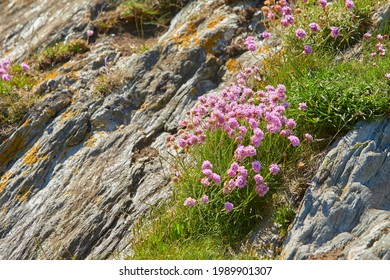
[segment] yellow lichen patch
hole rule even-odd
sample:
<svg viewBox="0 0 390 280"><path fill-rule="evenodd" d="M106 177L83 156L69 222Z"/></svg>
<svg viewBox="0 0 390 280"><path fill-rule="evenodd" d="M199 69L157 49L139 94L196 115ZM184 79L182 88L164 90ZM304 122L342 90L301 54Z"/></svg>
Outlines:
<svg viewBox="0 0 390 280"><path fill-rule="evenodd" d="M51 79L55 79L58 75L58 73L56 72L52 72L48 74L44 77L44 81L47 81Z"/></svg>
<svg viewBox="0 0 390 280"><path fill-rule="evenodd" d="M0 168L3 167L5 167L14 157L19 151L23 150L23 148L25 144L25 136L19 136L21 137L16 136L12 141L12 142L7 145L5 150L7 151L4 153L0 153Z"/></svg>
<svg viewBox="0 0 390 280"><path fill-rule="evenodd" d="M235 73L239 71L241 67L240 66L237 60L238 59L230 59L226 62L226 66L229 71L233 73Z"/></svg>
<svg viewBox="0 0 390 280"><path fill-rule="evenodd" d="M52 117L53 115L54 117L55 113L52 109L48 108L44 111L48 114L48 115Z"/></svg>
<svg viewBox="0 0 390 280"><path fill-rule="evenodd" d="M12 172L8 171L0 178L0 193L2 193L5 189L10 179L12 178L13 174Z"/></svg>
<svg viewBox="0 0 390 280"><path fill-rule="evenodd" d="M89 139L84 142L84 145L87 147L93 147L97 140L104 134L106 133L102 131L98 131L100 132L95 132L94 134L89 137Z"/></svg>
<svg viewBox="0 0 390 280"><path fill-rule="evenodd" d="M38 145L34 145L27 153L24 157L23 159L23 163L26 164L32 165L38 162L46 160L48 157L47 155L42 157L43 156L39 156L39 152L40 146Z"/></svg>
<svg viewBox="0 0 390 280"><path fill-rule="evenodd" d="M7 207L5 206L3 206L1 210L1 211L4 215L7 211Z"/></svg>
<svg viewBox="0 0 390 280"><path fill-rule="evenodd" d="M84 142L84 145L87 147L93 147L96 142L97 138L96 140L95 135L92 135L89 139Z"/></svg>
<svg viewBox="0 0 390 280"><path fill-rule="evenodd" d="M180 35L181 36L175 35L171 38L176 44L177 44L182 46L186 48L190 45L189 44L194 37L196 37L197 33L197 27L194 22L190 22L187 26L185 31L184 34Z"/></svg>
<svg viewBox="0 0 390 280"><path fill-rule="evenodd" d="M19 193L19 194L16 195L15 199L19 201L19 202L23 202L27 199L31 192L32 187L28 188L22 188Z"/></svg>
<svg viewBox="0 0 390 280"><path fill-rule="evenodd" d="M21 125L21 127L25 127L29 126L29 125L31 121L29 118Z"/></svg>
<svg viewBox="0 0 390 280"><path fill-rule="evenodd" d="M76 111L71 111L71 108L68 108L61 116L61 123L63 123L68 120L73 118L73 117L78 114L77 113Z"/></svg>
<svg viewBox="0 0 390 280"><path fill-rule="evenodd" d="M257 53L260 54L266 52L270 50L270 46L269 45L265 45L263 46L257 50Z"/></svg>
<svg viewBox="0 0 390 280"><path fill-rule="evenodd" d="M215 44L215 42L221 39L223 35L222 33L219 33L214 36L206 38L207 39L203 42L202 46L208 53L212 53L213 49L213 47Z"/></svg>
<svg viewBox="0 0 390 280"><path fill-rule="evenodd" d="M212 20L207 24L207 28L213 28L225 18L225 16L220 16Z"/></svg>

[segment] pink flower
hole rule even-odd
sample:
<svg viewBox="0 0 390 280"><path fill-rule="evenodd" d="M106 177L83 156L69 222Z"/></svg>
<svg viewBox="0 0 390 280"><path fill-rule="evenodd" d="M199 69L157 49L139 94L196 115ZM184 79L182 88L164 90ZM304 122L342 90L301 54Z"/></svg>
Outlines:
<svg viewBox="0 0 390 280"><path fill-rule="evenodd" d="M213 175L213 173L211 169L203 169L202 172L204 175L211 179Z"/></svg>
<svg viewBox="0 0 390 280"><path fill-rule="evenodd" d="M255 43L254 38L253 36L248 36L245 40L244 44L247 46L248 50L252 52L256 51L257 48Z"/></svg>
<svg viewBox="0 0 390 280"><path fill-rule="evenodd" d="M93 30L87 30L87 36L89 37L93 36L94 32Z"/></svg>
<svg viewBox="0 0 390 280"><path fill-rule="evenodd" d="M367 39L372 37L372 34L367 32L367 34L366 32L363 36L363 38Z"/></svg>
<svg viewBox="0 0 390 280"><path fill-rule="evenodd" d="M214 180L215 184L218 184L216 185L220 184L220 180L221 180L219 175L215 173L212 174L212 179Z"/></svg>
<svg viewBox="0 0 390 280"><path fill-rule="evenodd" d="M202 185L208 187L206 186L210 186L210 182L208 178L203 178L202 177L201 182Z"/></svg>
<svg viewBox="0 0 390 280"><path fill-rule="evenodd" d="M267 184L261 183L256 185L255 190L256 194L260 196L261 197L263 197L269 190L269 188Z"/></svg>
<svg viewBox="0 0 390 280"><path fill-rule="evenodd" d="M340 32L338 27L333 26L329 28L331 29L331 36L334 38L338 38L336 37L340 36Z"/></svg>
<svg viewBox="0 0 390 280"><path fill-rule="evenodd" d="M320 28L319 24L315 22L313 22L309 24L309 26L310 30L314 32L318 32Z"/></svg>
<svg viewBox="0 0 390 280"><path fill-rule="evenodd" d="M378 34L377 37L378 40L381 41L385 38L380 34Z"/></svg>
<svg viewBox="0 0 390 280"><path fill-rule="evenodd" d="M326 0L319 0L319 4L321 5L321 8L325 10L325 9L328 4Z"/></svg>
<svg viewBox="0 0 390 280"><path fill-rule="evenodd" d="M304 101L303 103L299 103L298 106L298 110L303 111L305 111L308 107L306 103Z"/></svg>
<svg viewBox="0 0 390 280"><path fill-rule="evenodd" d="M295 128L296 126L296 122L292 119L288 119L286 123L286 126L289 128Z"/></svg>
<svg viewBox="0 0 390 280"><path fill-rule="evenodd" d="M183 205L188 207L192 207L195 206L196 202L197 201L193 198L190 197L186 198L186 199Z"/></svg>
<svg viewBox="0 0 390 280"><path fill-rule="evenodd" d="M281 21L281 25L284 27L288 27L289 25L288 21L286 20L288 19L282 19Z"/></svg>
<svg viewBox="0 0 390 280"><path fill-rule="evenodd" d="M270 38L271 34L271 33L264 31L262 34L263 38L266 39Z"/></svg>
<svg viewBox="0 0 390 280"><path fill-rule="evenodd" d="M239 175L236 179L235 181L235 185L240 188L244 188L246 186L247 182L246 178L243 176Z"/></svg>
<svg viewBox="0 0 390 280"><path fill-rule="evenodd" d="M346 1L345 5L348 10L350 10L354 8L354 5L353 1L349 0L346 0Z"/></svg>
<svg viewBox="0 0 390 280"><path fill-rule="evenodd" d="M308 55L312 53L313 51L312 47L309 45L305 45L304 47L303 54Z"/></svg>
<svg viewBox="0 0 390 280"><path fill-rule="evenodd" d="M0 76L6 73L6 70L2 68L0 68Z"/></svg>
<svg viewBox="0 0 390 280"><path fill-rule="evenodd" d="M306 37L306 32L302 29L300 28L296 30L295 35L297 38L302 39Z"/></svg>
<svg viewBox="0 0 390 280"><path fill-rule="evenodd" d="M234 208L234 204L228 201L227 201L224 206L225 209L229 212Z"/></svg>
<svg viewBox="0 0 390 280"><path fill-rule="evenodd" d="M23 63L21 63L21 65L22 69L26 72L29 71L29 66L27 64Z"/></svg>
<svg viewBox="0 0 390 280"><path fill-rule="evenodd" d="M208 203L209 199L210 198L206 195L205 194L202 198L202 202L205 204Z"/></svg>
<svg viewBox="0 0 390 280"><path fill-rule="evenodd" d="M307 134L304 134L305 139L309 142L312 142L313 140L313 136L311 134L305 133Z"/></svg>
<svg viewBox="0 0 390 280"><path fill-rule="evenodd" d="M271 164L269 168L270 173L273 175L277 175L279 173L280 169L277 164Z"/></svg>
<svg viewBox="0 0 390 280"><path fill-rule="evenodd" d="M252 163L252 167L253 171L257 173L260 172L261 168L261 163L258 161L253 161Z"/></svg>
<svg viewBox="0 0 390 280"><path fill-rule="evenodd" d="M289 129L284 129L286 130L281 130L280 135L284 137L287 137L291 135L292 133L293 132Z"/></svg>
<svg viewBox="0 0 390 280"><path fill-rule="evenodd" d="M2 76L2 80L5 81L10 81L11 80L11 76L8 74L3 74Z"/></svg>
<svg viewBox="0 0 390 280"><path fill-rule="evenodd" d="M229 168L227 172L230 177L232 178L236 176L236 171L235 171L230 168Z"/></svg>
<svg viewBox="0 0 390 280"><path fill-rule="evenodd" d="M258 184L264 183L264 178L259 174L257 174L253 177L257 185Z"/></svg>
<svg viewBox="0 0 390 280"><path fill-rule="evenodd" d="M292 145L293 146L295 147L300 145L300 141L298 137L292 135L287 138L290 140L290 141Z"/></svg>
<svg viewBox="0 0 390 280"><path fill-rule="evenodd" d="M275 17L274 13L270 12L268 12L267 17L268 19L273 20Z"/></svg>
<svg viewBox="0 0 390 280"><path fill-rule="evenodd" d="M210 162L211 161L206 161L208 160L204 161L203 160L202 166L202 170L207 169L212 169L213 166L212 165Z"/></svg>
<svg viewBox="0 0 390 280"><path fill-rule="evenodd" d="M294 17L291 15L286 15L285 18L288 24L291 25L294 23Z"/></svg>

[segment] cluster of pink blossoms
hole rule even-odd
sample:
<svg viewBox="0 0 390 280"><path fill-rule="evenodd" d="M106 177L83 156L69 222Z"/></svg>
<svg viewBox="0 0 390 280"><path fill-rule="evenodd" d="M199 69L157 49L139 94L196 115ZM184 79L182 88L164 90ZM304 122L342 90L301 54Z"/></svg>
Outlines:
<svg viewBox="0 0 390 280"><path fill-rule="evenodd" d="M0 76L3 81L10 81L11 79L11 75L7 72L9 72L11 63L9 59L5 59L1 61L0 62ZM27 64L23 63L21 65L22 69L26 72L29 70L29 66Z"/></svg>
<svg viewBox="0 0 390 280"><path fill-rule="evenodd" d="M376 51L371 53L371 56L372 58L383 57L386 55L386 50L383 44L383 41L388 40L389 36L387 34L383 35L382 34L378 34L376 37L377 41L375 47L376 45ZM368 32L363 35L363 38L368 40L368 39L372 38L372 34ZM385 76L388 79L390 79L390 73L386 73ZM376 62L373 62L373 66L376 66Z"/></svg>
<svg viewBox="0 0 390 280"><path fill-rule="evenodd" d="M263 90L254 91L249 85L251 80L257 80L259 73L259 67L247 68L237 75L237 83L233 83L221 91L220 95L212 94L207 97L200 96L196 105L188 114L186 119L179 121L179 135L177 140L178 146L185 149L206 142L206 132L221 130L237 143L233 156L233 162L225 174L218 174L214 172L212 163L207 160L202 163L201 169L204 176L200 181L203 186L208 187L212 184L218 185L222 183L222 193L227 194L236 188L244 188L254 181L254 191L260 196L264 196L269 189L260 173L261 163L253 158L257 155L257 149L266 135L279 134L291 143L295 147L301 145L298 137L293 135L293 130L296 126L296 122L292 119L285 116L285 112L291 106L286 100L286 87L281 84L275 87L269 85ZM271 175L277 175L280 169L277 164L270 164L269 171ZM194 200L188 198L184 204L188 206L194 206ZM248 158L252 169L246 169L244 162ZM306 110L306 103L299 103L299 110ZM313 140L310 134L304 136L309 141ZM231 210L232 206L228 204L227 212Z"/></svg>

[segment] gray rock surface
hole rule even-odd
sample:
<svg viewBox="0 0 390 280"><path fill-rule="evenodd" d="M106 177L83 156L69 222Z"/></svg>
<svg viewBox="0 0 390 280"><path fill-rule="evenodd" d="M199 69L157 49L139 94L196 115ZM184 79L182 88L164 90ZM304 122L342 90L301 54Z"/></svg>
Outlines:
<svg viewBox="0 0 390 280"><path fill-rule="evenodd" d="M283 255L287 259L390 259L390 126L390 120L386 118L379 122L373 123L361 123L352 131L338 141L326 156L313 180L313 184L306 192L297 216L292 225L286 240Z"/></svg>
<svg viewBox="0 0 390 280"><path fill-rule="evenodd" d="M169 197L170 168L161 157L165 157L165 137L170 133L175 133L178 119L193 106L198 97L222 86L238 68L225 66L232 56L222 51L241 35L250 23L250 18L242 18L240 12L253 4L249 1L230 5L217 1L193 1L198 8L187 7L178 15L172 28L166 33L157 46L146 52L124 57L113 47L112 36L93 46L90 52L81 58L66 63L55 72L55 77L43 82L34 93L44 97L25 117L23 123L0 147L0 259L42 259L69 258L84 259L125 257L131 254L132 229L140 216L145 214L150 207ZM75 1L71 11L65 10L61 20L69 24L62 32L79 28L79 16L86 16L89 1ZM96 81L98 77L107 73L122 75L124 82L110 94L104 97L96 93ZM50 12L37 8L50 2L35 1L31 7L23 6L17 11L35 19L46 18L46 25L55 26L46 15ZM12 49L17 43L6 36L0 39L2 45L10 48L9 57L19 58L25 50L25 45ZM52 1L49 11L61 7L63 1ZM14 1L9 1L5 12L11 13ZM185 21L181 16L186 15Z"/></svg>

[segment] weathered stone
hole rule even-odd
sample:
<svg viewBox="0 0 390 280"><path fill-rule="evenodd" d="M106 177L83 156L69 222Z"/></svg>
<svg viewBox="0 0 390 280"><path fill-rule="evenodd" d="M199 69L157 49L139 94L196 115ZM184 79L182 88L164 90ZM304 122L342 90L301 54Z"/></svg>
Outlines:
<svg viewBox="0 0 390 280"><path fill-rule="evenodd" d="M390 183L389 179L390 169L390 120L386 118L376 123L361 123L352 131L335 143L323 161L313 181L313 185L307 190L302 202L299 212L293 223L285 243L284 252L284 257L288 259L327 258L342 259L390 259L390 245L389 241L390 221Z"/></svg>
<svg viewBox="0 0 390 280"><path fill-rule="evenodd" d="M225 64L231 57L223 51L233 41L239 28L246 28L245 24L230 6L246 7L256 1L226 5L221 2L216 7L214 1L193 1L203 13L195 15L191 5L184 9L176 18L173 25L157 46L144 53L123 57L111 44L112 37L105 38L101 43L91 46L90 52L59 67L53 80L44 82L36 93L47 94L25 117L24 122L0 147L0 259L106 258L123 257L131 253L130 243L133 233L132 229L141 215L145 215L150 206L170 197L169 178L169 166L159 158L165 155L165 138L168 133L176 132L177 122L194 104L198 97L222 86L238 69L226 69ZM23 34L34 44L57 37L77 36L76 30L84 31L89 21L81 21L93 1L75 2L70 11L63 11L63 1L42 1L33 1L34 14L24 5L25 14L37 20L30 23L41 26L38 30L37 40L30 39L32 32ZM125 74L124 83L107 96L103 97L94 94L94 80L108 72ZM11 51L8 56L17 59L27 51L22 43L18 49L12 49L17 41L8 39L3 42ZM53 8L64 14L54 22L47 16ZM187 25L185 15L201 16L193 25ZM54 31L56 26L62 26L65 21L68 25L49 38L47 30ZM47 10L37 9L45 3L51 7ZM198 34L190 33L195 24ZM12 5L3 12L8 15Z"/></svg>

